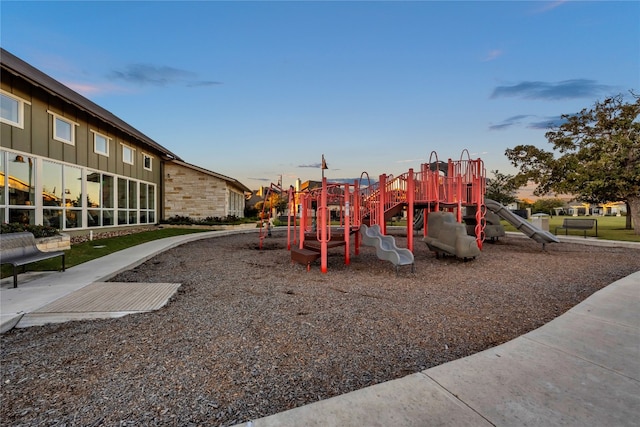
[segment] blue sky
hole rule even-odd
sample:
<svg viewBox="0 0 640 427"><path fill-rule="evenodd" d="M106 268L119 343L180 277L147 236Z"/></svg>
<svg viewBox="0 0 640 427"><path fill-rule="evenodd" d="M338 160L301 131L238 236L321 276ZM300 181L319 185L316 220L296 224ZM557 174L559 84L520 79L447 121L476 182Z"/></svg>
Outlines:
<svg viewBox="0 0 640 427"><path fill-rule="evenodd" d="M321 177L320 162L323 153L330 169L324 172L330 180L357 179L365 171L373 178L382 173L398 175L427 161L434 150L441 160L460 158L463 149L483 159L489 176L492 169L515 174L503 151L522 143L551 148L544 137L547 126L564 114L575 113L606 96L640 90L640 2L509 1L499 2L472 1L276 2L171 1L43 2L3 0L0 6L2 47L120 117L189 163L235 178L252 189L283 179L284 184Z"/></svg>

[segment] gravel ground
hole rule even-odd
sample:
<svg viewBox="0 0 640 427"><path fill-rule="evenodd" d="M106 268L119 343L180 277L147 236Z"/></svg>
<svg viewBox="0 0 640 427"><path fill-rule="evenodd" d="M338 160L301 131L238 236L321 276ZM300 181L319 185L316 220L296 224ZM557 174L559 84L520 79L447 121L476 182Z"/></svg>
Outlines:
<svg viewBox="0 0 640 427"><path fill-rule="evenodd" d="M291 264L284 233L276 230L259 251L257 234L236 235L192 242L162 253L140 266L115 277L112 281L184 283L170 303L159 311L107 320L82 321L13 330L1 336L1 425L22 426L49 425L85 426L171 425L182 426L209 425L229 426L407 375L498 345L543 325L613 281L640 269L640 250L566 244L548 244L546 251L530 239L509 236L494 244L486 243L479 259L465 263L452 258L437 259L417 237L415 241L416 273L404 266L397 275L392 264L378 260L372 247L363 247L347 267L340 247L331 251L328 274L321 274L317 262L308 273L303 265ZM397 236L398 246L406 246L406 237Z"/></svg>

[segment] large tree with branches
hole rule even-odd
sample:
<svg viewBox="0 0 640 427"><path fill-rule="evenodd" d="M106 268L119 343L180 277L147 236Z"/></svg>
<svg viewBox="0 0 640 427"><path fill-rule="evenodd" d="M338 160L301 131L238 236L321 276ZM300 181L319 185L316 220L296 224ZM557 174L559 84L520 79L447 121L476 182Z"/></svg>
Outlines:
<svg viewBox="0 0 640 427"><path fill-rule="evenodd" d="M577 200L589 203L602 203L610 201L624 201L627 207L627 229L634 228L636 234L640 234L640 124L638 120L640 113L640 97L631 91L633 100L626 103L622 95L613 96L597 102L590 108L586 108L574 115L563 115L563 124L552 128L544 135L553 146L553 151L546 151L532 145L521 145L506 150L505 154L520 171L515 178L521 183L532 181L538 185L534 194L543 195L553 192L575 195Z"/></svg>

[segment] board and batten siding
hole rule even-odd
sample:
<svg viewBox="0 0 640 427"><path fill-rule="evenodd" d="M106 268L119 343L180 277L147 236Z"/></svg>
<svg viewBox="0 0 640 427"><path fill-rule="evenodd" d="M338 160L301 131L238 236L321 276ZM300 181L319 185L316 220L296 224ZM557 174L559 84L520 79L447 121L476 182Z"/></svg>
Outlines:
<svg viewBox="0 0 640 427"><path fill-rule="evenodd" d="M59 161L158 184L161 182L161 155L145 147L124 132L90 114L83 111L40 88L32 86L23 80L8 73L2 73L2 90L28 102L24 107L24 125L22 129L2 123L1 130L1 146L7 148ZM52 113L75 123L75 144L71 145L54 139L53 132L53 118ZM94 131L108 137L109 155L105 156L94 152ZM122 160L122 143L135 150L134 165L125 164ZM152 171L145 170L143 164L143 152L152 157Z"/></svg>

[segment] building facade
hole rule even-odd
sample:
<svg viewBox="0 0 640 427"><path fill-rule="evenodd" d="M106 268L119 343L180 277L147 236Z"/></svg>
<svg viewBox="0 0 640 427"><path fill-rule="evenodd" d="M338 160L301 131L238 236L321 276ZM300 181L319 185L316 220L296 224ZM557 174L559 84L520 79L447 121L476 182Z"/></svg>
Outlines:
<svg viewBox="0 0 640 427"><path fill-rule="evenodd" d="M1 103L0 126L0 220L6 223L17 222L25 224L50 225L65 231L78 231L98 228L153 224L159 222L162 209L162 183L164 162L180 158L109 112L11 54L1 49L0 93Z"/></svg>
<svg viewBox="0 0 640 427"><path fill-rule="evenodd" d="M182 216L197 220L203 220L207 218L218 218L223 219L231 216L244 217L244 211L246 198L245 194L250 193L250 189L234 179L179 160L175 159L165 163L165 170L164 191L165 195L164 218L169 218L175 216Z"/></svg>

